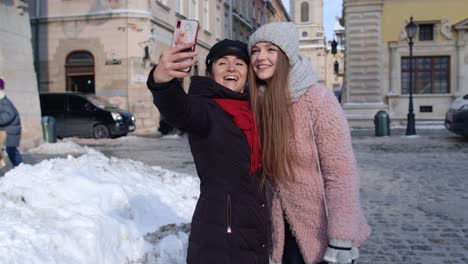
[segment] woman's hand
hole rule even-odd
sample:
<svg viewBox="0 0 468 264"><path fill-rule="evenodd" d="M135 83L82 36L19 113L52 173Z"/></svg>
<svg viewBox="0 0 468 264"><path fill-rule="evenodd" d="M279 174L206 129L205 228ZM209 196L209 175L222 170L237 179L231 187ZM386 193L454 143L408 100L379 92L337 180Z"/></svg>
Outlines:
<svg viewBox="0 0 468 264"><path fill-rule="evenodd" d="M353 263L359 256L359 252L357 248L352 246L352 240L331 239L327 248L324 256L324 260L328 263Z"/></svg>
<svg viewBox="0 0 468 264"><path fill-rule="evenodd" d="M154 82L159 83L167 82L175 78L182 78L186 77L190 73L182 71L193 66L196 62L194 58L198 55L194 52L182 52L183 50L192 49L193 43L184 43L172 48L167 49L162 55L158 64L153 74Z"/></svg>

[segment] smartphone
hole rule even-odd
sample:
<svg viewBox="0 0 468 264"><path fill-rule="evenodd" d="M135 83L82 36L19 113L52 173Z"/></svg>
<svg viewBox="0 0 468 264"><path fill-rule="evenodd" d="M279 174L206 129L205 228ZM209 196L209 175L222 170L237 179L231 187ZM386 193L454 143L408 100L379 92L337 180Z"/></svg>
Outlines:
<svg viewBox="0 0 468 264"><path fill-rule="evenodd" d="M176 21L171 47L174 47L179 44L184 43L194 43L192 47L182 51L185 52L191 52L195 51L198 35L199 27L199 23L197 20L185 19L180 19ZM182 70L185 72L188 72L192 69L190 67Z"/></svg>

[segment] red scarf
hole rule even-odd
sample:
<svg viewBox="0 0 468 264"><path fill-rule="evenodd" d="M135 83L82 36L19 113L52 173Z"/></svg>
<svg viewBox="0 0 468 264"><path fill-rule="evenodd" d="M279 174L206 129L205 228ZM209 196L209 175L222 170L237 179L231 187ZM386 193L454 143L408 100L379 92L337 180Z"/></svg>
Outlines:
<svg viewBox="0 0 468 264"><path fill-rule="evenodd" d="M221 108L231 116L234 122L244 133L247 139L248 144L250 148L250 167L249 174L253 174L260 168L261 160L261 148L259 142L259 137L257 129L255 124L252 110L249 101L243 101L239 100L229 99L213 98L221 107Z"/></svg>

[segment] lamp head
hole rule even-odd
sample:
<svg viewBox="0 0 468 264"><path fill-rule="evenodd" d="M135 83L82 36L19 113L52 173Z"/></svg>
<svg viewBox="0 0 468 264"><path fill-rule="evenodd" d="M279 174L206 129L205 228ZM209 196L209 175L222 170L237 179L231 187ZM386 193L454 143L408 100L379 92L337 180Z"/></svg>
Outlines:
<svg viewBox="0 0 468 264"><path fill-rule="evenodd" d="M412 18L411 16L410 21L405 27L406 32L409 39L413 39L416 35L418 27L416 23L413 20L413 16Z"/></svg>
<svg viewBox="0 0 468 264"><path fill-rule="evenodd" d="M331 44L331 53L334 55L338 54L337 53L337 44L338 44L334 38Z"/></svg>

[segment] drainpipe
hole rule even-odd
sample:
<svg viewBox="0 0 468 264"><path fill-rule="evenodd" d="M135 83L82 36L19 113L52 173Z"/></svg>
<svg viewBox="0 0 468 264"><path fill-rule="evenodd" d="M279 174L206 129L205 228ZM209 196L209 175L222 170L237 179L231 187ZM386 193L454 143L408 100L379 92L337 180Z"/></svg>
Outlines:
<svg viewBox="0 0 468 264"><path fill-rule="evenodd" d="M39 92L40 90L40 78L39 59L39 27L40 29L39 22L41 4L41 0L36 0L36 10L35 15L36 19L35 30L35 41L34 45L35 53L34 52L35 60L35 68L37 80L37 88Z"/></svg>
<svg viewBox="0 0 468 264"><path fill-rule="evenodd" d="M229 9L230 7L229 14L229 32L228 30L229 34L229 39L233 39L233 1L231 0L229 0Z"/></svg>
<svg viewBox="0 0 468 264"><path fill-rule="evenodd" d="M454 93L453 93L456 97L461 96L463 95L462 91L462 87L465 87L465 80L466 80L464 68L465 67L464 62L464 56L465 44L461 41L460 36L456 42L456 48L458 55L457 61L458 63L457 67L458 69L457 75L458 75L457 85Z"/></svg>

